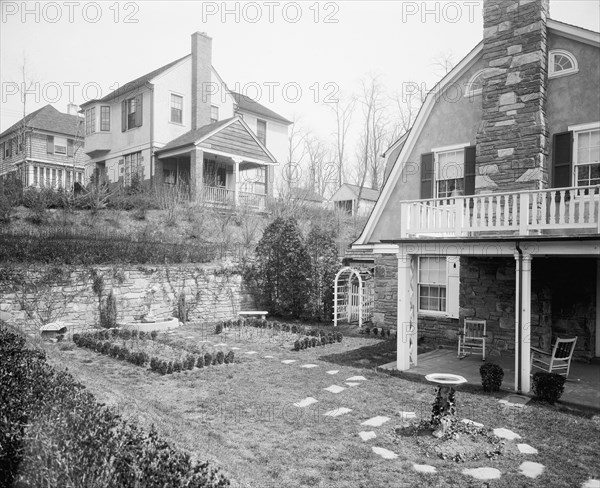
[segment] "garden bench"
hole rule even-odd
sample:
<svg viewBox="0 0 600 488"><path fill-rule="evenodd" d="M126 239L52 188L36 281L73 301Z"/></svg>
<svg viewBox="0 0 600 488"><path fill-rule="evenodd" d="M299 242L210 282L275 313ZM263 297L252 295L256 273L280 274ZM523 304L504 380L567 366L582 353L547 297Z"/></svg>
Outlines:
<svg viewBox="0 0 600 488"><path fill-rule="evenodd" d="M260 316L261 319L266 319L266 315L268 315L268 311L240 311L238 314L245 317L250 316Z"/></svg>

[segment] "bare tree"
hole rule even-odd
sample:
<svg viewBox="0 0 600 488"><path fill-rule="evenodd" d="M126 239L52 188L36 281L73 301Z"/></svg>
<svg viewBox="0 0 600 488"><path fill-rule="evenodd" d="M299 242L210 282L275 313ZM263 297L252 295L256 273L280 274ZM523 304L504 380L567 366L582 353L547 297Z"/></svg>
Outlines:
<svg viewBox="0 0 600 488"><path fill-rule="evenodd" d="M431 63L435 70L435 74L439 77L443 77L450 71L454 68L455 64L454 55L453 51L441 51L437 56L433 58L432 63Z"/></svg>
<svg viewBox="0 0 600 488"><path fill-rule="evenodd" d="M336 127L334 132L335 142L335 161L337 168L337 184L338 188L343 184L344 180L346 148L346 139L356 102L356 98L352 97L346 102L338 100L334 103L328 103L327 105L333 112L335 116Z"/></svg>
<svg viewBox="0 0 600 488"><path fill-rule="evenodd" d="M330 155L330 151L325 142L312 134L308 134L304 139L307 159L307 177L305 180L305 187L325 198L328 194L332 184L335 184L337 180L337 167L335 163L331 161Z"/></svg>
<svg viewBox="0 0 600 488"><path fill-rule="evenodd" d="M294 118L288 132L288 140L286 161L281 180L277 186L278 193L280 197L285 199L290 197L292 187L296 186L302 177L301 173L300 164L304 158L306 153L306 149L304 141L305 137L304 132L300 126L297 118Z"/></svg>

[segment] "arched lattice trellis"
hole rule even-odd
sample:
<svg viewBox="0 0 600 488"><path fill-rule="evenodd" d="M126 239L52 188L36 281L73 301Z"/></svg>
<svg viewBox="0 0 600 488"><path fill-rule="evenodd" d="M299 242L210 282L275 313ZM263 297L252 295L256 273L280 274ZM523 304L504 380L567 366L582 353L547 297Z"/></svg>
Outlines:
<svg viewBox="0 0 600 488"><path fill-rule="evenodd" d="M360 328L364 323L372 319L374 300L374 280L371 272L348 267L343 267L336 275L334 285L334 326L337 326L339 322L358 322Z"/></svg>

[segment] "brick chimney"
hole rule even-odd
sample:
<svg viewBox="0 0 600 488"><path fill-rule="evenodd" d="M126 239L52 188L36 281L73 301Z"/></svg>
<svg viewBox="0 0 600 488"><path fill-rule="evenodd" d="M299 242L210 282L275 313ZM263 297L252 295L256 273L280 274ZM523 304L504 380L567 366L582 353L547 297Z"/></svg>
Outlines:
<svg viewBox="0 0 600 488"><path fill-rule="evenodd" d="M197 129L205 125L210 124L211 98L210 92L212 57L212 39L204 33L196 32L191 35L192 53L192 104L191 108L192 122L192 130Z"/></svg>
<svg viewBox="0 0 600 488"><path fill-rule="evenodd" d="M70 102L69 102L67 106L67 114L72 115L78 115L79 110L79 106L77 104Z"/></svg>
<svg viewBox="0 0 600 488"><path fill-rule="evenodd" d="M547 77L547 34L546 25L549 8L549 0L484 0L484 35L483 56L487 70L484 76L483 101L483 117L476 137L477 151L477 170L476 191L481 192L495 192L534 189L548 186L548 134L545 116Z"/></svg>

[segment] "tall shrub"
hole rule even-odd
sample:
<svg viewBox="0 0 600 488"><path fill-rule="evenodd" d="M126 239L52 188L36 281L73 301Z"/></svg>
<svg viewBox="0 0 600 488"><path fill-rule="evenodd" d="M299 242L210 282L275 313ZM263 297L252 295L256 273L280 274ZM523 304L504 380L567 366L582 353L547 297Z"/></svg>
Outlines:
<svg viewBox="0 0 600 488"><path fill-rule="evenodd" d="M292 218L286 219L277 217L265 230L256 250L256 264L249 274L254 283L257 294L256 298L260 305L275 315L291 317L299 317L303 315L308 296L309 266L309 261L296 220Z"/></svg>
<svg viewBox="0 0 600 488"><path fill-rule="evenodd" d="M107 328L113 328L117 326L117 308L116 299L112 290L111 290L108 295L105 303L103 307L100 312L100 323L102 327Z"/></svg>
<svg viewBox="0 0 600 488"><path fill-rule="evenodd" d="M309 297L307 305L307 314L309 318L321 321L331 321L333 316L334 279L339 267L337 247L332 233L318 227L313 227L308 236L306 246L309 262Z"/></svg>

